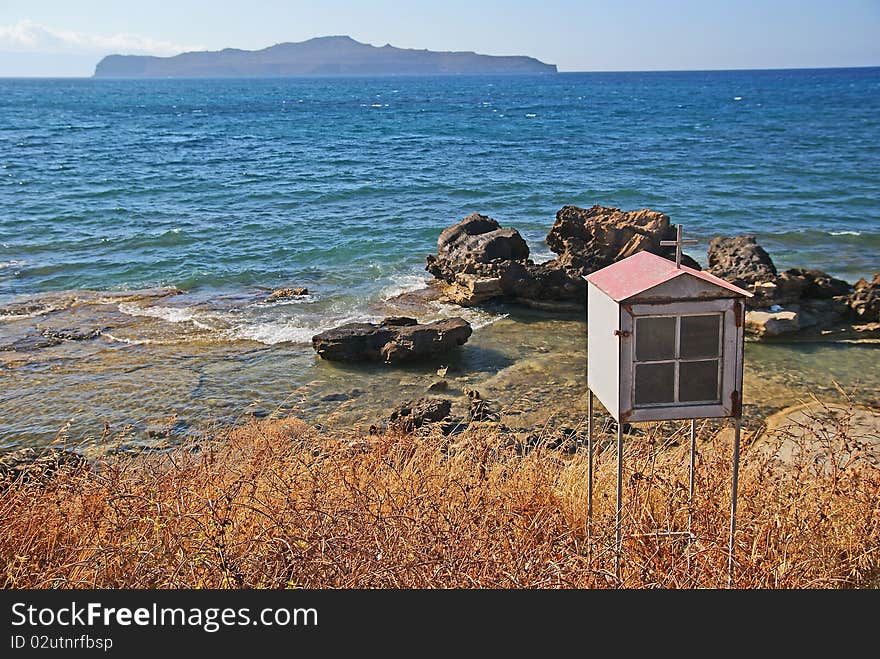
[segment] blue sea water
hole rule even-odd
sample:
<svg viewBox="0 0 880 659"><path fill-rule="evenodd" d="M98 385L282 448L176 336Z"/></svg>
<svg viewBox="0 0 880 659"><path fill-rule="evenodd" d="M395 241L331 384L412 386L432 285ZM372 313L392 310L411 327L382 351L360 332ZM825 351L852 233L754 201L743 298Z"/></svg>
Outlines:
<svg viewBox="0 0 880 659"><path fill-rule="evenodd" d="M275 410L324 423L378 422L402 399L422 396L437 379L437 364L399 368L343 366L316 358L309 341L315 333L344 322L404 314L424 320L459 314L471 321L475 333L449 363L449 395L460 405L467 386L500 403L519 427L544 423L548 413L583 419L584 319L552 317L510 308L468 309L435 303L397 303L396 293L425 287L425 255L435 252L440 230L476 211L522 231L537 262L553 257L543 239L562 205L597 205L662 211L700 243L687 251L705 265L708 241L715 235L754 233L779 267L817 267L851 282L880 270L880 68L830 70L560 74L551 76L196 80L0 79L0 447L55 443L61 437L107 447L111 436L146 441ZM835 395L841 386L875 407L880 371L864 366L876 363L877 345L751 345L746 347L745 411L777 408L812 394ZM308 286L308 296L268 304L265 291L284 286ZM46 345L45 333L72 328L94 338ZM132 290L176 286L185 294L159 298Z"/></svg>
<svg viewBox="0 0 880 659"><path fill-rule="evenodd" d="M486 213L527 236L537 261L551 257L543 241L557 210L565 204L649 208L664 212L702 242L691 252L704 263L707 240L718 234L755 233L780 267L815 266L852 281L880 268L880 68L824 70L559 74L554 76L196 80L0 79L0 296L69 289L117 290L162 285L201 290L297 284L321 290L323 294L365 299L407 277L423 275L424 255L433 252L439 230L472 212Z"/></svg>

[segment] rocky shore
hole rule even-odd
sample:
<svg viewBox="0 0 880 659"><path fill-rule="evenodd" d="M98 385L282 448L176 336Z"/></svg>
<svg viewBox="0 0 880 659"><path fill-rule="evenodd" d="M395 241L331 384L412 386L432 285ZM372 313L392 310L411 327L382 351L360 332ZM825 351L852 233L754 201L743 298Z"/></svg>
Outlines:
<svg viewBox="0 0 880 659"><path fill-rule="evenodd" d="M441 232L436 252L426 260L433 277L423 289L339 302L341 293L312 280L228 290L180 290L174 287L123 291L56 291L11 297L0 302L0 371L7 395L0 397L0 446L3 450L64 444L91 455L117 449L159 448L187 437L211 436L213 425L272 416L295 416L315 423L348 428L396 423L416 427L439 418L445 432L455 433L465 426L502 423L524 437L537 427L575 428L583 421L586 353L583 275L644 249L670 258L673 254L659 243L675 234L668 217L654 210L562 207L546 238L557 258L539 263L518 231L486 216L472 215ZM838 397L843 389L867 407L876 407L880 373L863 365L873 363L878 340L878 276L852 284L807 267L780 270L752 236L716 237L705 258L683 260L755 291L754 308L748 310L749 341L746 349L745 416L758 420L809 395Z"/></svg>

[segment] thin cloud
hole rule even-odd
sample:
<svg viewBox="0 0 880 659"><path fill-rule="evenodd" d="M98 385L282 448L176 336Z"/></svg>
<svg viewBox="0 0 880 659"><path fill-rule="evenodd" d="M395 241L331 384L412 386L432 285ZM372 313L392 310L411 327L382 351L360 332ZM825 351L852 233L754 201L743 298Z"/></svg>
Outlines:
<svg viewBox="0 0 880 659"><path fill-rule="evenodd" d="M0 50L20 52L67 53L89 53L106 54L110 53L133 54L169 55L196 50L203 50L203 46L179 44L132 33L121 33L108 36L96 35L55 28L25 19L10 25L0 25Z"/></svg>

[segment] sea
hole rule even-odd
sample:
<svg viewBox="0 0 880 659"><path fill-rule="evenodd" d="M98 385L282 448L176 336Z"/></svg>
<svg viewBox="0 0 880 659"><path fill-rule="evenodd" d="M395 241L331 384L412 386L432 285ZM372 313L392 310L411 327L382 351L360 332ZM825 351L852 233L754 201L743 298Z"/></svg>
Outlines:
<svg viewBox="0 0 880 659"><path fill-rule="evenodd" d="M430 277L423 267L441 231L473 211L520 230L536 263L554 257L544 239L560 207L601 205L661 211L699 243L686 251L705 266L708 241L718 235L754 234L779 268L814 267L851 282L880 270L880 68L604 73L509 76L211 79L0 79L0 309L0 442L0 450L66 441L94 450L157 445L254 417L297 415L319 424L375 424L397 401L422 395L447 366L451 398L477 386L525 425L557 412L576 424L583 396L584 322L578 315L557 317L502 305L465 309L418 298ZM873 400L880 385L876 345L783 343L748 347L745 393L753 377L755 405L781 406L827 390ZM447 363L406 367L333 365L317 358L309 343L313 334L345 322L374 320L399 311L428 320L460 314L474 324L474 337ZM93 338L40 345L46 330L72 328ZM270 290L293 286L307 287L309 295L268 303Z"/></svg>

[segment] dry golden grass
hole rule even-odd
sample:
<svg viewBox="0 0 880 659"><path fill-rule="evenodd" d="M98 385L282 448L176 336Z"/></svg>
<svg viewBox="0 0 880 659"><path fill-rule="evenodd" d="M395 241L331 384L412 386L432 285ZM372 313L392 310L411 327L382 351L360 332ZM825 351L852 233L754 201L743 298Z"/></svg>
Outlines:
<svg viewBox="0 0 880 659"><path fill-rule="evenodd" d="M88 467L62 467L52 474L2 483L0 495L0 557L5 565L2 581L5 588L717 588L726 587L731 445L700 436L692 540L655 536L656 529L680 531L687 529L688 503L687 441L670 446L681 434L655 427L627 440L624 480L624 542L620 580L614 574L615 453L612 437L602 435L596 463L592 542L586 538L586 450L570 453L543 445L522 447L491 427L472 429L449 439L432 430L414 435L392 430L378 437L331 437L293 419L264 421L229 431L221 440L160 453L107 457ZM852 462L829 471L818 464L802 464L783 471L749 448L751 433L744 433L734 586L738 588L871 588L880 583L880 468ZM828 442L829 456L846 443L845 431Z"/></svg>

